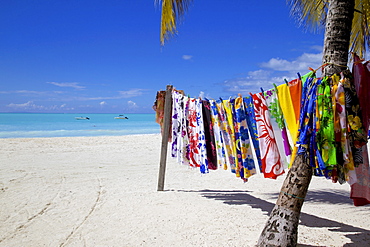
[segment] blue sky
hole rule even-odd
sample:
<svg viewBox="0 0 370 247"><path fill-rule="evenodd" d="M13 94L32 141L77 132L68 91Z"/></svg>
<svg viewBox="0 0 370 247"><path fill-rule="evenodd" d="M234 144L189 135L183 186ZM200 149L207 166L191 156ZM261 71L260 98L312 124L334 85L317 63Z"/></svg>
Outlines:
<svg viewBox="0 0 370 247"><path fill-rule="evenodd" d="M51 1L41 0L28 1L20 0L1 0L0 8L0 112L100 113L153 113L152 107L157 90L164 90L169 83L193 97L201 95L210 98L226 98L239 94L246 95L260 91L260 87L266 89L273 88L272 83L283 84L285 77L289 80L295 78L297 73L306 74L309 66L315 68L320 66L324 32L313 34L298 26L296 22L289 14L289 10L285 0L269 0L263 1L247 0L194 0L183 20L178 26L178 34L161 47L159 42L160 8L154 4L155 0L137 0L133 1L119 0L55 0Z"/></svg>

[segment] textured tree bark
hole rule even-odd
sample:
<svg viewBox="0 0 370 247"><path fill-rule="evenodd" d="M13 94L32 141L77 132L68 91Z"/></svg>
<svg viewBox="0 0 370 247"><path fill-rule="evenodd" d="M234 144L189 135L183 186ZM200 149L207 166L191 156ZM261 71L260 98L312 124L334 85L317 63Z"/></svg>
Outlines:
<svg viewBox="0 0 370 247"><path fill-rule="evenodd" d="M308 153L297 155L289 171L281 189L278 199L262 232L257 245L262 247L271 246L296 246L297 242L298 226L300 213L312 176L312 168L309 164Z"/></svg>
<svg viewBox="0 0 370 247"><path fill-rule="evenodd" d="M261 247L284 246L297 246L298 228L300 213L312 176L313 171L309 163L308 153L304 153L296 156L292 166L288 173L281 190L279 197L261 234L257 246ZM347 68L348 58L348 54L354 9L354 0L329 0L329 5L326 23L323 58L323 64L328 63L324 70L323 75L332 75L338 73Z"/></svg>
<svg viewBox="0 0 370 247"><path fill-rule="evenodd" d="M329 3L330 3L327 16L326 23L324 44L323 57L323 64L329 63L324 69L324 74L329 76L338 73L347 68L348 58L349 55L350 35L352 27L352 23L354 12L354 0L330 0Z"/></svg>

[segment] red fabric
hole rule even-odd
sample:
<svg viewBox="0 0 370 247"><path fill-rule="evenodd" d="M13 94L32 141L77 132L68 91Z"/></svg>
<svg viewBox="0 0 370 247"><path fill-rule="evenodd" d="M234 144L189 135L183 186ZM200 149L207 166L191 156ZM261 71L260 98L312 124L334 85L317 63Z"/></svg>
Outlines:
<svg viewBox="0 0 370 247"><path fill-rule="evenodd" d="M362 114L362 121L366 134L368 131L368 129L370 121L370 110L368 102L370 98L370 76L369 65L367 64L363 64L360 58L355 54L354 55L354 61L352 71L354 78L354 82L356 90L358 96Z"/></svg>
<svg viewBox="0 0 370 247"><path fill-rule="evenodd" d="M363 64L360 58L354 53L354 62L353 66L352 71L354 78L354 82L360 105L362 113L362 120L363 126L367 134L369 128L370 118L370 110L368 102L370 98L370 67L369 63ZM363 151L362 155L364 160L362 164L355 168L357 178L357 182L351 185L351 189L350 198L352 199L355 206L361 206L365 205L370 204L370 171L368 154L367 145L362 147Z"/></svg>
<svg viewBox="0 0 370 247"><path fill-rule="evenodd" d="M357 167L355 169L357 179L356 183L352 184L351 187L350 198L352 199L355 206L361 206L365 205L370 204L370 171L368 154L367 145L366 145L362 147L363 149L363 164L361 164Z"/></svg>

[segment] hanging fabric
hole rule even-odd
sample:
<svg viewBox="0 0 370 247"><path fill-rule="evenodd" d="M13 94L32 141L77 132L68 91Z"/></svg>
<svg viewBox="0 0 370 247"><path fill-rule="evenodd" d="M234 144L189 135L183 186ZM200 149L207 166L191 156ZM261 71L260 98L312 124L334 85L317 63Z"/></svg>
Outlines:
<svg viewBox="0 0 370 247"><path fill-rule="evenodd" d="M291 163L293 162L297 149L295 143L296 145L298 130L298 119L296 119L294 105L293 107L292 98L290 93L289 86L286 84L281 84L281 85L277 87L277 92L279 100L280 107L282 111L285 118L286 123L292 142L292 150Z"/></svg>
<svg viewBox="0 0 370 247"><path fill-rule="evenodd" d="M299 133L297 143L299 147L297 151L297 155L309 155L309 163L314 169L315 175L323 175L322 170L325 169L325 165L321 157L320 152L317 152L316 133L316 110L317 88L320 83L320 80L309 77L303 86L302 93L302 99L299 126Z"/></svg>
<svg viewBox="0 0 370 247"><path fill-rule="evenodd" d="M353 72L355 88L359 98L359 102L362 113L362 125L365 133L368 134L369 130L370 116L370 110L369 106L368 101L370 97L370 87L369 83L370 77L370 72L369 63L362 64L361 60L355 53L354 55ZM357 179L356 183L351 185L351 191L350 196L355 206L361 206L365 205L370 204L370 171L368 155L368 150L367 145L362 147L362 152L363 162L356 167L355 171Z"/></svg>
<svg viewBox="0 0 370 247"><path fill-rule="evenodd" d="M218 166L217 165L216 145L215 142L214 131L211 116L211 109L210 102L207 100L202 100L202 109L204 128L204 133L206 146L206 150L208 163L208 168L212 170L216 170Z"/></svg>
<svg viewBox="0 0 370 247"><path fill-rule="evenodd" d="M172 118L172 143L171 148L172 146L171 153L172 157L176 157L178 162L185 165L189 165L189 162L187 150L189 143L188 133L187 128L187 115L188 101L188 97L177 91L173 91L172 96L173 101Z"/></svg>
<svg viewBox="0 0 370 247"><path fill-rule="evenodd" d="M235 166L236 166L235 162L235 158L233 150L233 143L234 143L232 138L233 134L231 128L228 123L226 113L224 107L223 100L218 100L216 105L219 113L219 118L221 125L222 135L225 147L227 160L227 164L229 167L231 171L235 173ZM228 167L224 167L225 170Z"/></svg>
<svg viewBox="0 0 370 247"><path fill-rule="evenodd" d="M255 116L257 125L259 141L259 145L261 153L262 170L264 177L276 179L280 175L284 173L283 165L281 161L280 153L275 139L273 129L270 120L269 112L262 93L252 95L254 103Z"/></svg>
<svg viewBox="0 0 370 247"><path fill-rule="evenodd" d="M172 137L171 156L176 158L179 163L199 168L201 173L206 173L219 167L228 168L238 177L245 181L257 172L253 157L252 142L260 170L266 178L275 178L285 172L271 121L272 115L281 131L285 153L288 157L293 146L292 154L305 155L313 168L315 176L324 176L334 182L344 183L348 182L351 186L351 196L356 206L370 204L370 173L367 144L367 135L370 119L370 111L366 100L370 97L370 86L366 84L370 79L369 63L362 64L358 57L355 57L354 70L354 78L349 71L344 71L340 75L334 75L330 77L316 78L313 70L299 78L275 88L243 98L241 96L227 100L203 100L186 97L180 91L172 90L172 110L170 132ZM156 122L160 124L163 134L164 103L166 91L158 91L153 108L156 112Z"/></svg>
<svg viewBox="0 0 370 247"><path fill-rule="evenodd" d="M330 79L331 78L325 77L320 80L317 90L317 101L316 116L317 120L316 125L317 132L316 133L316 140L319 152L324 163L325 169L325 174L324 174L327 178L331 178L333 168L337 163L335 142L334 121L333 104L332 100L331 87L329 83Z"/></svg>
<svg viewBox="0 0 370 247"><path fill-rule="evenodd" d="M165 101L166 91L157 91L156 98L156 99L153 106L153 111L154 109L156 113L155 118L156 123L158 123L159 124L161 129L161 133L163 133L164 113L164 109ZM170 140L170 137L169 138Z"/></svg>
<svg viewBox="0 0 370 247"><path fill-rule="evenodd" d="M289 92L291 97L292 105L293 105L294 113L296 121L298 121L300 114L301 101L302 91L302 83L301 79L298 78L293 80L288 83ZM312 74L312 72L310 72L307 76ZM304 77L305 78L306 74Z"/></svg>
<svg viewBox="0 0 370 247"><path fill-rule="evenodd" d="M217 165L222 168L226 170L227 169L227 165L225 148L224 144L220 118L219 114L215 100L210 100L211 113L211 117L214 133L215 145L216 149L217 161Z"/></svg>
<svg viewBox="0 0 370 247"><path fill-rule="evenodd" d="M258 136L257 125L255 117L254 107L253 98L248 96L243 99L246 111L246 118L249 131L252 141L255 153L259 168L259 171L262 172L262 165Z"/></svg>
<svg viewBox="0 0 370 247"><path fill-rule="evenodd" d="M368 102L370 98L370 72L367 66L370 63L362 64L362 60L355 54L353 54L353 64L352 71L354 78L354 83L357 94L359 99L359 103L361 108L362 114L362 122L365 133L369 133L368 132L370 121L370 108Z"/></svg>
<svg viewBox="0 0 370 247"><path fill-rule="evenodd" d="M181 145L182 141L177 139L181 138L180 137L181 133L181 112L183 111L180 106L182 99L181 95L177 92L176 91L172 92L172 101L173 99L172 106L172 122L171 126L172 132L171 157L178 157L179 148L178 145Z"/></svg>
<svg viewBox="0 0 370 247"><path fill-rule="evenodd" d="M232 107L233 107L232 103L228 100L223 100L222 103L224 111L225 111L226 121L225 125L229 134L230 138L230 147L229 151L231 151L231 156L229 153L229 158L231 159L229 160L234 159L233 164L231 167L232 172L238 177L240 177L240 172L238 159L237 154L236 142L235 137L235 128L234 124L233 111Z"/></svg>
<svg viewBox="0 0 370 247"><path fill-rule="evenodd" d="M363 159L363 164L361 164L357 167L355 169L357 177L357 179L356 183L352 184L351 187L350 198L352 199L355 206L361 206L365 205L370 204L370 171L368 154L368 150L367 146L364 146L363 153L364 161Z"/></svg>
<svg viewBox="0 0 370 247"><path fill-rule="evenodd" d="M342 76L341 83L343 84L345 96L345 107L347 116L348 126L348 135L350 142L355 166L357 166L363 162L362 151L361 147L367 143L367 135L364 130L361 119L362 115L357 95L352 79L352 77L349 71L343 71Z"/></svg>
<svg viewBox="0 0 370 247"><path fill-rule="evenodd" d="M338 75L333 75L331 78L333 83L332 90L332 94L334 94L335 103L334 114L334 126L337 155L337 166L334 167L333 172L333 182L339 181L342 185L346 180L350 185L356 182L356 175L354 171L354 165L353 158L349 142L347 136L347 120L345 108L345 98L344 89L342 84Z"/></svg>
<svg viewBox="0 0 370 247"><path fill-rule="evenodd" d="M248 132L247 120L247 116L243 98L240 96L235 99L234 103L235 117L235 138L236 140L239 168L241 178L245 181L250 177L256 173L253 156L252 149Z"/></svg>
<svg viewBox="0 0 370 247"><path fill-rule="evenodd" d="M271 89L264 92L264 97L270 113L272 118L274 119L278 126L281 132L281 136L282 140L286 158L287 158L287 163L289 164L291 152L291 146L290 146L283 114L283 113L280 107L277 94L277 88L273 89Z"/></svg>

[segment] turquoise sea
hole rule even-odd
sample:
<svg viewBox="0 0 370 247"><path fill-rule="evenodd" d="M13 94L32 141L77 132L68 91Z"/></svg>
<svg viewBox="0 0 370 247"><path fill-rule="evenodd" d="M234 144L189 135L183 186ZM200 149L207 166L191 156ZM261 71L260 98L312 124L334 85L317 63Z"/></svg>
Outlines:
<svg viewBox="0 0 370 247"><path fill-rule="evenodd" d="M16 113L0 113L0 138L21 138L44 137L63 137L86 136L115 136L141 134L151 134L160 133L160 127L155 121L155 114L124 114L129 119L115 119L119 114L56 114ZM77 120L78 117L88 117L90 120Z"/></svg>

